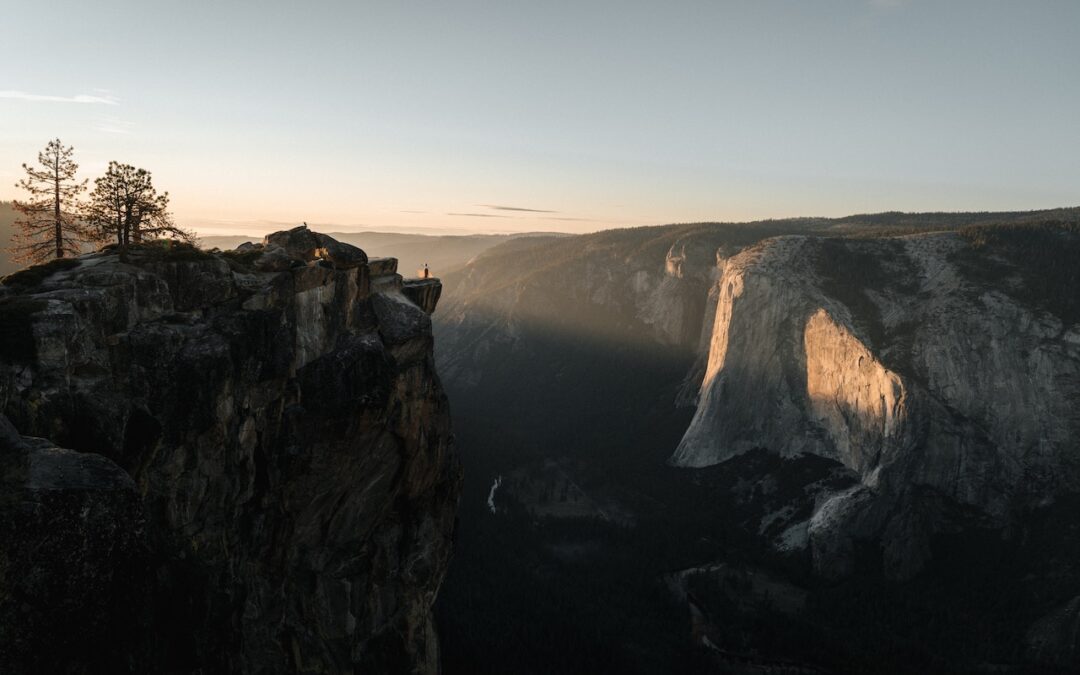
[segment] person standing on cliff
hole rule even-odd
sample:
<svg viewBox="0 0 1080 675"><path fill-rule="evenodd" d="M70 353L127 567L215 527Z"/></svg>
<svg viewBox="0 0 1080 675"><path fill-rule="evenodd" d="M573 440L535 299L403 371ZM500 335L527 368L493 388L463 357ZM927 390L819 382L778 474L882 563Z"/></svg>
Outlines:
<svg viewBox="0 0 1080 675"><path fill-rule="evenodd" d="M424 264L423 274L423 278L426 279L430 278L430 273L429 268L427 263Z"/></svg>

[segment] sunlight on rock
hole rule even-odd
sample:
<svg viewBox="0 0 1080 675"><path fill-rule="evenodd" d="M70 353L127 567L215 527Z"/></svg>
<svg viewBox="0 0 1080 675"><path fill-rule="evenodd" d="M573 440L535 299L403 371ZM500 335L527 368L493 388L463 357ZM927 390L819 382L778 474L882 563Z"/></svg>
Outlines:
<svg viewBox="0 0 1080 675"><path fill-rule="evenodd" d="M906 420L905 389L899 376L883 367L865 346L845 328L833 320L824 309L820 309L807 321L804 333L804 343L806 363L806 385L812 414L825 428L835 445L840 460L861 474L876 464L885 443L898 436L900 425Z"/></svg>

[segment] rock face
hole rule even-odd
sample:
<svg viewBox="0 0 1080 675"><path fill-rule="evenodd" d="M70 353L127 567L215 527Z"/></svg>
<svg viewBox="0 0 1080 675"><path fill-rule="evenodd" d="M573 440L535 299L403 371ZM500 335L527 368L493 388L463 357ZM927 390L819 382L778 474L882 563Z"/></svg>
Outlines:
<svg viewBox="0 0 1080 675"><path fill-rule="evenodd" d="M1029 652L1034 661L1047 665L1063 669L1071 669L1080 665L1080 596L1077 596L1051 613L1035 622L1025 636Z"/></svg>
<svg viewBox="0 0 1080 675"><path fill-rule="evenodd" d="M518 340L538 331L557 332L568 341L642 345L669 354L692 355L700 350L703 373L707 341L702 345L702 319L716 306L707 293L716 282L718 250L728 251L724 235L708 228L685 227L674 233L658 228L627 229L571 238L534 237L517 240L490 250L446 278L448 304L440 314L437 329L441 331L439 357L440 373L468 388L478 384L480 375L474 364L487 362L489 353L529 349L528 340ZM701 372L687 388L687 399L692 405Z"/></svg>
<svg viewBox="0 0 1080 675"><path fill-rule="evenodd" d="M809 525L810 544L819 573L843 576L849 568L852 541L880 537L886 574L903 579L918 571L927 557L929 535L957 526L932 505L941 500L1001 526L1020 510L1080 487L1080 410L1080 325L1070 325L1054 314L1018 301L1009 291L1024 283L1018 277L978 283L960 265L974 254L969 243L954 233L892 239L834 240L795 236L772 239L727 260L717 288L719 296L707 369L695 418L671 460L678 466L705 467L760 446L789 457L806 451L839 461L862 476L862 484L822 501Z"/></svg>
<svg viewBox="0 0 1080 675"><path fill-rule="evenodd" d="M441 294L442 286L438 279L429 279L410 280L403 283L402 290L403 294L407 297L415 304L430 314L434 311Z"/></svg>
<svg viewBox="0 0 1080 675"><path fill-rule="evenodd" d="M63 660L53 658L58 653L82 655L68 672L114 672L123 670L122 649L139 612L138 605L126 615L115 608L116 600L137 598L128 576L141 556L144 520L141 501L130 476L112 462L99 455L61 450L43 439L21 438L5 417L0 414L0 456L8 473L3 483L0 560L0 662L6 672L57 672Z"/></svg>
<svg viewBox="0 0 1080 675"><path fill-rule="evenodd" d="M84 256L58 270L11 276L0 289L0 406L23 435L46 438L75 452L10 440L1 460L5 484L20 485L17 499L5 501L1 520L20 533L6 540L1 575L30 568L25 542L48 540L58 560L71 561L96 583L80 585L67 569L38 568L43 579L18 586L23 596L0 595L0 631L28 637L20 656L37 655L36 667L74 672L99 669L78 649L46 648L47 634L20 630L28 606L42 612L64 605L69 616L138 617L110 668L116 672L438 672L438 644L429 613L448 561L461 472L453 448L447 401L434 369L430 318L439 290L427 290L422 308L402 292L400 280L375 288L364 251L302 228L269 236L264 244L219 254L157 243ZM50 538L46 530L57 519L63 524L60 538ZM52 591L60 583L76 585L83 594ZM108 574L126 569L119 589ZM137 604L123 594L132 588L139 593ZM85 596L112 609L96 608Z"/></svg>

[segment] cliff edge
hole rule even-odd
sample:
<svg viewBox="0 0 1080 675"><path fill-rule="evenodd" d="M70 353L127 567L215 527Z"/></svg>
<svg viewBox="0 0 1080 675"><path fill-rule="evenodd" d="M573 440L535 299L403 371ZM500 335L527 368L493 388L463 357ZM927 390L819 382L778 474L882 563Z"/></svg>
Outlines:
<svg viewBox="0 0 1080 675"><path fill-rule="evenodd" d="M461 475L453 444L447 400L435 371L430 317L441 290L437 280L404 283L389 260L369 261L362 250L300 227L234 251L210 252L159 241L50 263L7 277L0 286L0 411L14 426L0 426L0 477L4 482L4 544L0 549L0 662L19 672L438 672L438 651L430 610L448 563Z"/></svg>

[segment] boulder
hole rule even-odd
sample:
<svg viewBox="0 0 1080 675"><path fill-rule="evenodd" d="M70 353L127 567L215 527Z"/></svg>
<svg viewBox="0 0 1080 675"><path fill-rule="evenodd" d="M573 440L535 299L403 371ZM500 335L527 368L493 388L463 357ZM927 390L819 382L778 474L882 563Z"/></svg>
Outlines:
<svg viewBox="0 0 1080 675"><path fill-rule="evenodd" d="M317 237L305 224L286 231L281 231L268 235L264 239L264 246L268 248L276 246L282 248L291 259L306 262L317 258L316 252L321 245Z"/></svg>
<svg viewBox="0 0 1080 675"><path fill-rule="evenodd" d="M264 247L262 255L255 259L254 264L255 269L262 272L279 272L287 270L291 268L294 261L284 249L278 246Z"/></svg>
<svg viewBox="0 0 1080 675"><path fill-rule="evenodd" d="M335 269L351 269L369 262L366 253L361 249L348 243L340 242L325 234L316 234L316 238L319 245L316 254L319 258L329 261Z"/></svg>

